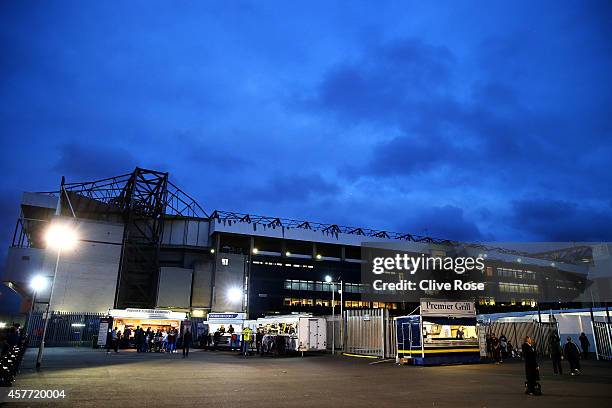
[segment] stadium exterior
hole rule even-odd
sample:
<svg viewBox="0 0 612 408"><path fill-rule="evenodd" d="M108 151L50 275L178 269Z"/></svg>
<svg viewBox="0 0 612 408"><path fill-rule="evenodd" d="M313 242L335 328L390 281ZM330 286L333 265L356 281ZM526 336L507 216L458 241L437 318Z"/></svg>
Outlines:
<svg viewBox="0 0 612 408"><path fill-rule="evenodd" d="M46 248L44 233L52 223L67 224L78 233L78 246L61 252L50 309L55 311L105 313L110 309L165 309L189 313L195 317L203 317L209 312L247 312L251 318L274 313L309 312L329 315L334 284L325 281L326 275L343 281L343 308L386 308L397 314L404 313L414 306L398 302L362 300L363 286L361 282L361 245L365 242L403 242L416 245L429 245L439 250L453 242L408 234L218 211L207 214L197 202L171 183L167 173L136 168L133 173L85 183L66 183L63 179L58 191L43 193L24 193L3 282L29 299L31 294L28 284L33 276L39 274L51 275L58 260L56 250ZM514 310L536 307L540 284L555 272L557 287L585 285L593 259L587 247L553 252L532 257L515 251L473 246L489 254L483 279L493 281L497 291L511 301L499 302L494 293L478 299L479 312ZM38 302L50 297L48 292L38 294ZM22 309L29 308L27 300Z"/></svg>

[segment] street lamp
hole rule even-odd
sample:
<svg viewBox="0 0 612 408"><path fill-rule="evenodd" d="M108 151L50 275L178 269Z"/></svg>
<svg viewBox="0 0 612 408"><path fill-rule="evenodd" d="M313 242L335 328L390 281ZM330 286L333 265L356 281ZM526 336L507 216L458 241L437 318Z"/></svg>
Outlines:
<svg viewBox="0 0 612 408"><path fill-rule="evenodd" d="M57 273L62 250L71 249L77 244L77 237L75 231L67 225L61 224L53 224L47 231L45 238L47 244L47 248L52 248L57 250L57 256L51 284L50 292L45 314L45 322L37 357L36 367L38 370L41 366L45 344L45 339L48 326L50 308L54 287L55 280Z"/></svg>
<svg viewBox="0 0 612 408"><path fill-rule="evenodd" d="M41 275L37 275L32 278L30 285L33 292L31 305L29 313L27 319L25 328L26 335L30 325L35 303L36 299L36 295L46 287L48 282L46 277Z"/></svg>
<svg viewBox="0 0 612 408"><path fill-rule="evenodd" d="M332 354L335 354L335 293L336 291L335 286L336 282L333 282L333 279L330 275L325 275L325 282L329 283L333 283L332 294ZM343 282L341 279L338 283L340 284L340 308L341 322L343 323ZM340 325L340 332L341 340L343 337L343 324Z"/></svg>

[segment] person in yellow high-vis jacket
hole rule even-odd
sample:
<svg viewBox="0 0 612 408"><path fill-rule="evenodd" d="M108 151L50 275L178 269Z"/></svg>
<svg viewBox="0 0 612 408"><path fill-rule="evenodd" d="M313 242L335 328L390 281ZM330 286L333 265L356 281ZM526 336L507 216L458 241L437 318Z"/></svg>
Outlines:
<svg viewBox="0 0 612 408"><path fill-rule="evenodd" d="M242 332L242 351L243 355L248 355L249 353L250 343L252 342L253 336L253 331L249 327L245 327Z"/></svg>

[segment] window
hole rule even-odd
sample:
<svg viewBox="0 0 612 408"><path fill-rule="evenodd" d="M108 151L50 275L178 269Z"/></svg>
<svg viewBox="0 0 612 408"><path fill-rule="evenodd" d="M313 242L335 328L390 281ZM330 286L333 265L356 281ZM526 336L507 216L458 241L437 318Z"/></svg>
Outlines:
<svg viewBox="0 0 612 408"><path fill-rule="evenodd" d="M499 291L506 293L525 293L536 294L540 291L538 285L527 284L517 283L509 283L499 282Z"/></svg>

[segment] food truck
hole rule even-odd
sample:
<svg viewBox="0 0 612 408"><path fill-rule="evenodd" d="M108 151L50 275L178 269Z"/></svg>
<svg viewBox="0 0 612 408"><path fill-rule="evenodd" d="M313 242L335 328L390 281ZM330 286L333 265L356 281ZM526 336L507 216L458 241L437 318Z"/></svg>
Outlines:
<svg viewBox="0 0 612 408"><path fill-rule="evenodd" d="M396 318L397 338L397 357L399 361L419 365L433 365L467 363L476 363L480 361L480 354L475 307L474 302L464 301L434 300L421 300L419 313Z"/></svg>
<svg viewBox="0 0 612 408"><path fill-rule="evenodd" d="M222 348L240 348L240 341L246 317L246 313L234 312L225 312L223 313L209 313L206 323L208 324L208 331L210 336L213 336L218 329L220 333L219 340L217 347ZM236 341L232 342L232 334L236 334Z"/></svg>
<svg viewBox="0 0 612 408"><path fill-rule="evenodd" d="M262 349L263 353L278 354L289 354L294 352L325 351L327 346L326 341L326 322L325 318L315 317L309 314L297 314L295 315L287 315L269 316L248 322L249 327L255 332L259 329L264 335L262 341Z"/></svg>
<svg viewBox="0 0 612 408"><path fill-rule="evenodd" d="M116 327L121 333L131 332L132 338L136 328L141 327L144 331L148 328L154 331L160 330L167 331L176 329L180 331L182 322L187 318L186 312L175 312L170 310L160 309L148 309L128 308L126 309L109 309L108 316L112 318L112 326Z"/></svg>

